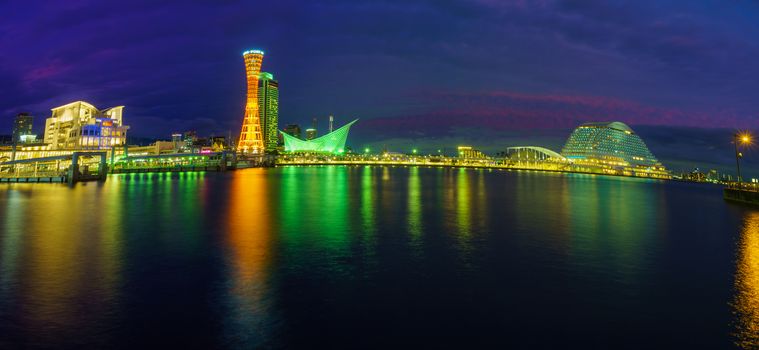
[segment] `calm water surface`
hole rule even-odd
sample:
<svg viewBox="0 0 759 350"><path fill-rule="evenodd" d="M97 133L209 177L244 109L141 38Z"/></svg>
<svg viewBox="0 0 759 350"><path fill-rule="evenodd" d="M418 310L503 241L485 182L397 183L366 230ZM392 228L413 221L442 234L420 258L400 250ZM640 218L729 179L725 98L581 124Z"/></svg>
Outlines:
<svg viewBox="0 0 759 350"><path fill-rule="evenodd" d="M509 346L520 348L730 348L759 346L759 212L723 202L720 187L713 186L597 176L453 169L366 167L288 167L272 169L251 169L225 173L143 174L111 176L104 184L88 183L70 187L46 184L0 185L0 347L137 348L152 346L224 348L284 347L313 348L423 347L446 348Z"/></svg>

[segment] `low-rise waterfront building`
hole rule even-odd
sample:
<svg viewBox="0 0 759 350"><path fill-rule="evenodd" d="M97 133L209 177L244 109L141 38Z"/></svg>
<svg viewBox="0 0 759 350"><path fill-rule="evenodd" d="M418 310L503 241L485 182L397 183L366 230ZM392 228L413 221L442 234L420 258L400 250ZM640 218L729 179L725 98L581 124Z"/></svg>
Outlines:
<svg viewBox="0 0 759 350"><path fill-rule="evenodd" d="M458 149L458 157L464 159L484 159L488 157L482 152L470 146L459 146Z"/></svg>

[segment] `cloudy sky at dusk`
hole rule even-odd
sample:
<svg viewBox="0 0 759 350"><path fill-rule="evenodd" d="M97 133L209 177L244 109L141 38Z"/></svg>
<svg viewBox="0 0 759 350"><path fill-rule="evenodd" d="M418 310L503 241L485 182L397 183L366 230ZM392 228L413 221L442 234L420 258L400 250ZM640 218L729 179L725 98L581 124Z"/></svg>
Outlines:
<svg viewBox="0 0 759 350"><path fill-rule="evenodd" d="M0 2L0 104L3 133L10 133L11 117L22 110L35 114L38 131L51 108L74 100L86 100L100 107L124 105L131 136L166 137L173 131L196 129L202 134L237 132L242 115L245 89L241 51L257 47L267 52L262 66L280 81L280 123L310 124L311 118L335 115L339 123L361 117L354 130L354 146L416 143L429 149L451 142L483 143L482 149L493 150L524 141L559 148L568 131L580 122L598 120L621 120L640 132L660 158L687 159L686 150L713 150L713 164L729 162L729 135L705 129L759 129L759 2L753 1L411 1L146 1L105 1L83 0L51 1L7 0Z"/></svg>

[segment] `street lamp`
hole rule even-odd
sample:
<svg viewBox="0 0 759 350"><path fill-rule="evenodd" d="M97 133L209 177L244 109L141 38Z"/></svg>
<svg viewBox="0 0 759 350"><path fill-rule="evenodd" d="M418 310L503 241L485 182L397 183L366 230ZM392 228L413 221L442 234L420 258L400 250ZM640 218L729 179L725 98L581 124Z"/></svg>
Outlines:
<svg viewBox="0 0 759 350"><path fill-rule="evenodd" d="M750 145L752 141L751 135L747 132L739 132L734 134L734 138L733 142L735 147L735 152L737 171L738 187L741 188L742 184L742 178L740 168L740 159L743 155L738 150L738 145L739 143L746 146Z"/></svg>

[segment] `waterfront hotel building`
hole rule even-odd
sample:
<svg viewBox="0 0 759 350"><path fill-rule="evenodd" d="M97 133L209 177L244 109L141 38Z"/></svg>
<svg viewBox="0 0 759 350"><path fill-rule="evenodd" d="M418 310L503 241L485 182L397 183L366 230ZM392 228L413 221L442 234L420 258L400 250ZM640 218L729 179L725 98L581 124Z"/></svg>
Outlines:
<svg viewBox="0 0 759 350"><path fill-rule="evenodd" d="M129 127L123 124L122 116L124 106L120 106L99 110L89 103L81 101L77 101L59 107L53 108L51 117L46 119L44 134L44 143L48 145L50 150L91 149L109 149L114 146L124 145L126 141L126 134Z"/></svg>
<svg viewBox="0 0 759 350"><path fill-rule="evenodd" d="M593 122L583 124L576 128L569 137L561 152L562 156L572 163L573 170L578 171L642 177L671 178L670 174L649 150L641 138L626 124L619 122Z"/></svg>

